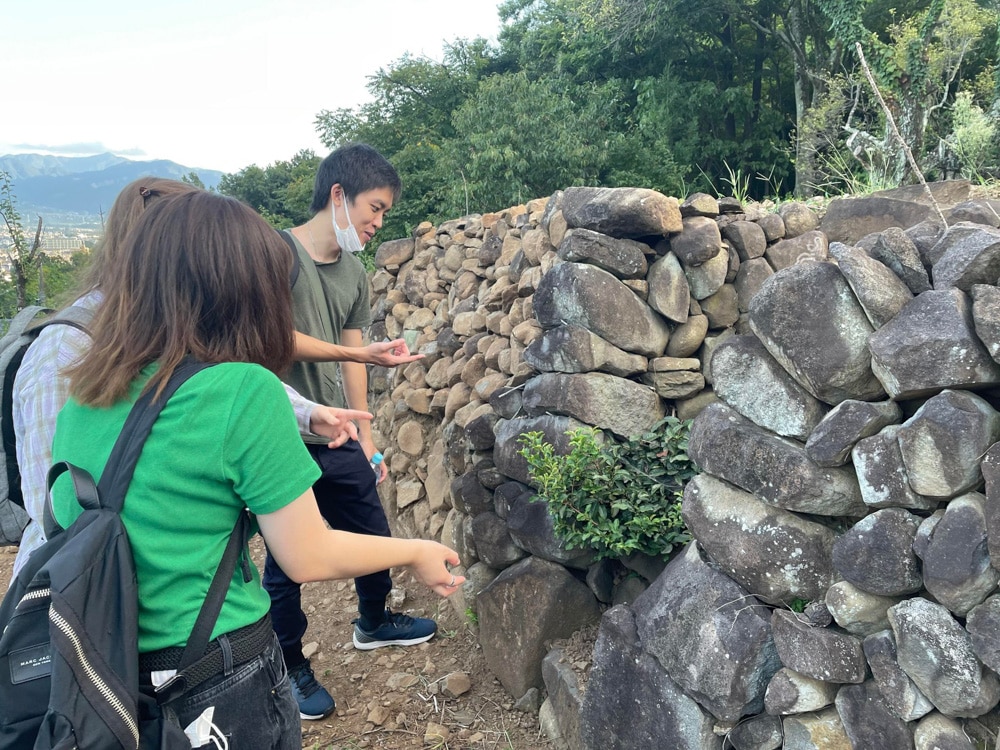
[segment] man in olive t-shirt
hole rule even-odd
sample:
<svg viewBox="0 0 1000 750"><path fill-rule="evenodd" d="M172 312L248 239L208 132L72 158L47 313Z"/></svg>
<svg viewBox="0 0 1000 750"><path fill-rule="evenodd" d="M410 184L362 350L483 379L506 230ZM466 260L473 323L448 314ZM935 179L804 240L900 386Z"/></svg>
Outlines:
<svg viewBox="0 0 1000 750"><path fill-rule="evenodd" d="M364 329L371 323L367 273L355 254L371 239L400 192L401 184L395 169L375 149L363 144L349 144L334 151L320 164L315 181L310 221L287 232L294 241L300 268L293 287L293 304L297 331L313 338L297 344L297 361L285 380L304 396L318 403L367 411L367 373L364 363L340 360L343 347L362 347ZM332 450L319 438L315 444L307 439L308 449L323 474L313 487L321 515L334 529L389 537L390 531L375 485L388 473L383 463L373 470L370 462L376 450L368 421L359 423L359 439ZM307 659L302 655L302 639L308 623L301 606L300 586L287 577L270 555L266 557L263 583L271 598L271 616L289 671L289 679L303 719L321 719L336 710L333 698L316 680ZM437 630L435 621L391 612L385 604L392 585L388 570L355 579L360 615L355 622L353 641L356 648L367 650L389 645L414 645L429 640Z"/></svg>

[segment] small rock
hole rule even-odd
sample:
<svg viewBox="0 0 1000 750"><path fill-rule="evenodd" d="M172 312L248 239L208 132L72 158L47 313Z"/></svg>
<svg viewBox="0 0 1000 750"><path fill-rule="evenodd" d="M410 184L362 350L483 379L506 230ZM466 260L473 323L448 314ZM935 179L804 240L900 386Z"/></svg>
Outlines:
<svg viewBox="0 0 1000 750"><path fill-rule="evenodd" d="M378 726L384 725L389 717L389 713L383 706L377 706L367 714L366 721Z"/></svg>
<svg viewBox="0 0 1000 750"><path fill-rule="evenodd" d="M471 688L471 680L468 674L461 672L454 672L445 677L442 687L443 694L448 697L455 698L468 692Z"/></svg>
<svg viewBox="0 0 1000 750"><path fill-rule="evenodd" d="M313 655L317 652L319 648L319 644L314 641L304 645L302 649L303 656L307 659L311 659Z"/></svg>
<svg viewBox="0 0 1000 750"><path fill-rule="evenodd" d="M531 714L537 714L541 708L542 699L540 691L535 687L531 687L515 704L514 708L519 711Z"/></svg>
<svg viewBox="0 0 1000 750"><path fill-rule="evenodd" d="M435 722L429 722L426 728L424 738L424 744L437 745L443 742L447 742L450 735L448 728Z"/></svg>
<svg viewBox="0 0 1000 750"><path fill-rule="evenodd" d="M391 676L385 685L390 689L409 688L419 684L420 678L416 676L405 673L396 673Z"/></svg>

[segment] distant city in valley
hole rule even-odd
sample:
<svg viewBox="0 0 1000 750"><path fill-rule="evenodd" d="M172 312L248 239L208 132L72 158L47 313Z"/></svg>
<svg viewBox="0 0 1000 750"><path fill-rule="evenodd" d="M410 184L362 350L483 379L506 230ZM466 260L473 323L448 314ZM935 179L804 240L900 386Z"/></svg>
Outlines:
<svg viewBox="0 0 1000 750"><path fill-rule="evenodd" d="M43 219L42 248L47 254L68 257L82 249L92 247L103 231L103 222L108 210L122 188L134 180L147 175L180 180L194 173L206 187L215 188L223 173L215 170L195 169L166 160L134 161L108 153L86 157L64 157L36 154L0 155L0 170L10 176L11 188L27 239L33 240L39 215ZM0 235L0 250L6 250L13 243L5 230Z"/></svg>

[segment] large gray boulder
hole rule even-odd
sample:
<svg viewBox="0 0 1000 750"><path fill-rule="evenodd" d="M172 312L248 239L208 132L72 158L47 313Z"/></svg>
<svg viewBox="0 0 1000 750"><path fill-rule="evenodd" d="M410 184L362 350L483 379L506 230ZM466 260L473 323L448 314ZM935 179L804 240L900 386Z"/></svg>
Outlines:
<svg viewBox="0 0 1000 750"><path fill-rule="evenodd" d="M779 750L782 746L782 728L780 718L766 714L759 714L755 716L746 717L728 732L727 736L729 742L735 750Z"/></svg>
<svg viewBox="0 0 1000 750"><path fill-rule="evenodd" d="M713 732L714 719L706 712L675 683L655 658L642 649L632 611L624 606L616 606L606 612L601 621L581 713L581 736L585 750L606 750L610 748L645 748L668 747L674 750L721 750L723 740Z"/></svg>
<svg viewBox="0 0 1000 750"><path fill-rule="evenodd" d="M943 290L932 290L916 296L894 319L872 334L867 342L871 352L871 367L888 394L896 401L932 395L945 388L973 388L1000 381L1000 366L991 357L975 333L970 301L962 291L952 288Z"/></svg>
<svg viewBox="0 0 1000 750"><path fill-rule="evenodd" d="M907 287L915 296L931 288L929 277L916 244L907 232L897 227L891 227L881 232L870 251L871 257L887 266Z"/></svg>
<svg viewBox="0 0 1000 750"><path fill-rule="evenodd" d="M514 544L534 556L549 561L574 569L586 569L593 563L594 557L593 549L585 548L568 549L555 532L552 517L545 502L535 494L521 494L514 499L506 514L506 528Z"/></svg>
<svg viewBox="0 0 1000 750"><path fill-rule="evenodd" d="M577 373L599 371L622 377L629 377L646 371L649 362L645 357L624 351L579 325L564 325L547 330L526 347L523 353L524 360L534 369L541 372Z"/></svg>
<svg viewBox="0 0 1000 750"><path fill-rule="evenodd" d="M896 644L899 665L940 712L950 717L974 717L982 715L995 706L1000 698L1000 686L996 674L984 668L976 656L969 635L944 607L919 597L905 600L889 609L889 618Z"/></svg>
<svg viewBox="0 0 1000 750"><path fill-rule="evenodd" d="M682 324L687 321L690 311L690 287L683 269L675 254L670 251L650 265L646 278L648 285L647 301L650 306L670 321Z"/></svg>
<svg viewBox="0 0 1000 750"><path fill-rule="evenodd" d="M830 248L830 254L837 259L839 268L856 296L873 328L878 329L890 320L913 298L913 294L900 278L884 264L876 260L859 248L836 243Z"/></svg>
<svg viewBox="0 0 1000 750"><path fill-rule="evenodd" d="M929 207L905 200L874 196L857 198L838 198L830 202L819 227L831 241L837 241L852 245L865 236L894 226L906 229L928 218L931 213Z"/></svg>
<svg viewBox="0 0 1000 750"><path fill-rule="evenodd" d="M597 602L587 587L571 575L563 566L534 557L529 557L502 572L478 594L479 641L486 663L511 695L521 697L532 687L541 689L544 685L542 674L542 660L546 653L546 641L568 637L577 630L597 620L600 615Z"/></svg>
<svg viewBox="0 0 1000 750"><path fill-rule="evenodd" d="M695 543L691 543L669 564L665 570L633 604L638 632L644 650L653 655L673 679L691 697L723 722L734 722L746 714L760 713L764 706L764 692L770 678L780 666L770 630L769 610L731 579L709 566L702 560Z"/></svg>
<svg viewBox="0 0 1000 750"><path fill-rule="evenodd" d="M753 299L750 309L750 327L777 361L804 387L818 399L832 405L847 399L875 400L883 397L884 391L872 371L868 340L873 330L863 310L840 271L831 263L804 263L793 266L770 277Z"/></svg>
<svg viewBox="0 0 1000 750"><path fill-rule="evenodd" d="M683 218L683 232L671 238L670 249L678 258L685 268L691 268L699 266L716 257L722 248L722 239L718 223L710 218L699 216Z"/></svg>
<svg viewBox="0 0 1000 750"><path fill-rule="evenodd" d="M838 688L838 684L809 677L783 666L773 677L766 690L765 699L767 713L775 716L804 713L822 709L834 703Z"/></svg>
<svg viewBox="0 0 1000 750"><path fill-rule="evenodd" d="M836 534L827 527L761 502L752 495L707 474L699 474L687 483L682 504L682 515L689 530L715 564L754 595L772 604L789 603L799 598L809 601L822 599L826 591L838 578L833 568L831 553Z"/></svg>
<svg viewBox="0 0 1000 750"><path fill-rule="evenodd" d="M749 221L738 220L722 226L722 236L737 252L741 262L760 257L764 254L768 241L764 231L759 224Z"/></svg>
<svg viewBox="0 0 1000 750"><path fill-rule="evenodd" d="M728 277L729 269L729 253L726 247L719 247L716 255L696 266L685 263L682 256L678 256L689 286L691 297L697 300L703 300L716 293L723 285Z"/></svg>
<svg viewBox="0 0 1000 750"><path fill-rule="evenodd" d="M772 612L771 621L775 644L782 664L788 668L813 679L839 683L860 683L866 678L867 666L859 638L832 629L812 626L802 617L788 610L777 609Z"/></svg>
<svg viewBox="0 0 1000 750"><path fill-rule="evenodd" d="M975 746L963 727L961 723L937 713L933 713L920 720L915 729L913 735L915 750L937 750L943 748L949 750L975 750Z"/></svg>
<svg viewBox="0 0 1000 750"><path fill-rule="evenodd" d="M570 229L565 235L557 250L558 257L566 261L588 263L611 273L621 279L645 278L648 265L644 254L653 252L648 245L629 239L618 239L586 229Z"/></svg>
<svg viewBox="0 0 1000 750"><path fill-rule="evenodd" d="M889 508L877 511L859 521L847 532L837 538L832 550L832 560L837 572L846 580L863 591L882 596L901 596L917 592L923 587L918 560L912 549L921 518L901 508Z"/></svg>
<svg viewBox="0 0 1000 750"><path fill-rule="evenodd" d="M835 707L830 707L821 711L784 717L782 724L784 739L783 750L854 750L847 735L839 715Z"/></svg>
<svg viewBox="0 0 1000 750"><path fill-rule="evenodd" d="M617 188L569 187L562 192L561 209L568 228L583 228L620 238L637 238L657 235L664 236L681 231L683 227L678 201L653 190L641 188Z"/></svg>
<svg viewBox="0 0 1000 750"><path fill-rule="evenodd" d="M983 398L967 391L944 390L928 400L898 429L898 441L909 484L918 494L940 498L952 497L978 486L983 481L978 462L990 446L1000 438L1000 414Z"/></svg>
<svg viewBox="0 0 1000 750"><path fill-rule="evenodd" d="M794 237L781 240L768 247L765 252L764 256L776 272L805 261L825 261L828 257L828 239L822 232L813 230Z"/></svg>
<svg viewBox="0 0 1000 750"><path fill-rule="evenodd" d="M976 334L985 346L991 357L996 361L1000 361L1000 290L997 286L976 284L971 287L970 294L973 301L972 308L972 317Z"/></svg>
<svg viewBox="0 0 1000 750"><path fill-rule="evenodd" d="M812 462L801 444L781 437L759 427L725 404L717 403L706 407L693 421L688 441L688 454L701 470L727 481L755 495L759 500L787 510L830 516L861 516L866 512L856 475L851 467L821 467Z"/></svg>
<svg viewBox="0 0 1000 750"><path fill-rule="evenodd" d="M966 628L971 638L973 650L977 656L984 664L995 672L1000 672L1000 595L992 595L969 612L966 621Z"/></svg>
<svg viewBox="0 0 1000 750"><path fill-rule="evenodd" d="M783 436L805 441L828 411L828 407L810 394L785 371L755 336L737 335L730 337L715 349L712 356L713 387L715 392L721 399L759 426Z"/></svg>
<svg viewBox="0 0 1000 750"><path fill-rule="evenodd" d="M741 312L748 312L753 298L764 284L775 272L764 258L756 258L741 263L734 282L737 294L738 307Z"/></svg>
<svg viewBox="0 0 1000 750"><path fill-rule="evenodd" d="M841 581L831 586L826 592L825 603L828 610L838 625L853 634L864 637L886 629L888 625L887 609L900 601L895 597L879 596L862 590L847 581Z"/></svg>
<svg viewBox="0 0 1000 750"><path fill-rule="evenodd" d="M551 328L561 325L580 325L625 351L650 357L662 355L670 336L669 327L665 321L616 277L594 266L578 263L562 263L552 268L542 279L532 298L533 309L538 323L544 328Z"/></svg>
<svg viewBox="0 0 1000 750"><path fill-rule="evenodd" d="M891 713L874 681L868 680L861 684L843 686L837 694L836 705L846 732L854 748L881 747L897 750L907 750L913 747L913 736L907 723Z"/></svg>
<svg viewBox="0 0 1000 750"><path fill-rule="evenodd" d="M932 269L934 288L939 290L954 287L967 292L976 284L996 284L1000 275L1000 229L981 225L958 225L949 227L933 251L939 257Z"/></svg>
<svg viewBox="0 0 1000 750"><path fill-rule="evenodd" d="M558 648L553 648L542 661L543 678L562 746L568 750L581 747L580 720L582 705L582 696L576 672L568 664L564 663L564 652Z"/></svg>
<svg viewBox="0 0 1000 750"><path fill-rule="evenodd" d="M896 507L918 510L933 510L939 502L939 498L923 496L915 492L911 486L903 459L898 438L900 425L889 425L875 435L859 440L852 450L851 455L864 502L869 507L874 509Z"/></svg>
<svg viewBox="0 0 1000 750"><path fill-rule="evenodd" d="M858 441L876 434L886 426L899 423L902 418L902 412L898 404L892 401L867 402L850 399L842 402L829 411L809 435L806 444L806 453L818 466L842 466L850 459L852 449Z"/></svg>
<svg viewBox="0 0 1000 750"><path fill-rule="evenodd" d="M654 390L636 382L604 373L581 374L543 373L529 380L524 387L523 405L529 417L550 414L567 416L602 429L606 429L623 438L644 433L665 415L661 400Z"/></svg>
<svg viewBox="0 0 1000 750"><path fill-rule="evenodd" d="M974 607L982 603L1000 581L1000 572L992 566L986 543L987 533L984 503L986 498L978 493L969 493L950 501L939 519L924 521L932 527L918 549L923 565L924 586L937 602L962 618Z"/></svg>
<svg viewBox="0 0 1000 750"><path fill-rule="evenodd" d="M585 429L588 425L568 417L545 415L531 418L523 417L497 420L494 428L496 437L493 454L494 461L497 469L510 478L525 484L531 483L527 461L521 454L523 447L521 436L528 432L541 432L546 442L552 445L556 455L566 455L570 450L570 434L577 429Z"/></svg>
<svg viewBox="0 0 1000 750"><path fill-rule="evenodd" d="M863 642L864 652L876 684L889 710L898 718L904 721L913 721L932 711L934 707L910 678L899 666L895 641L891 630L887 629L869 635Z"/></svg>
<svg viewBox="0 0 1000 750"><path fill-rule="evenodd" d="M476 515L472 520L472 532L477 554L483 564L495 569L503 569L526 557L528 553L519 546L515 544L510 534L506 523L493 512L488 511Z"/></svg>
<svg viewBox="0 0 1000 750"><path fill-rule="evenodd" d="M987 499L985 506L987 533L987 545L991 559L1000 563L1000 442L990 447L983 456L980 466L984 479L984 489Z"/></svg>

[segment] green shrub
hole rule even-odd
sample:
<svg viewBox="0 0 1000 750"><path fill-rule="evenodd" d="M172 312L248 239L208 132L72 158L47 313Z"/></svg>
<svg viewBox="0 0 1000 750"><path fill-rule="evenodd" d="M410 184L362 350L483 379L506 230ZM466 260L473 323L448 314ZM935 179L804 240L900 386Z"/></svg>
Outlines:
<svg viewBox="0 0 1000 750"><path fill-rule="evenodd" d="M679 512L684 484L697 472L686 454L690 422L667 416L645 434L620 441L593 428L577 430L570 434L570 452L566 455L558 455L540 432L525 433L520 437L521 453L527 460L532 483L537 491L536 500L546 502L557 536L568 549L593 548L599 557L621 557L637 552L666 558L676 546L691 540Z"/></svg>

